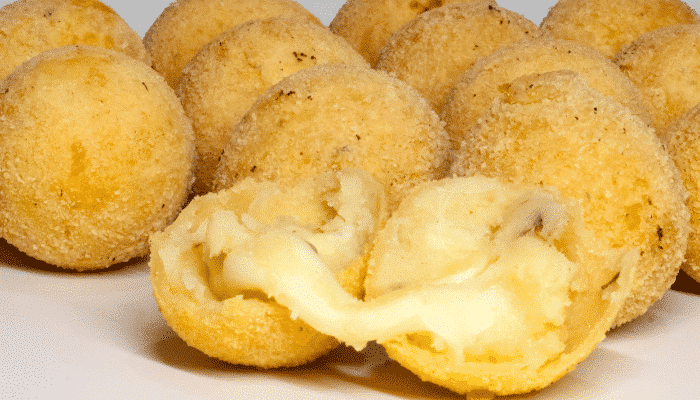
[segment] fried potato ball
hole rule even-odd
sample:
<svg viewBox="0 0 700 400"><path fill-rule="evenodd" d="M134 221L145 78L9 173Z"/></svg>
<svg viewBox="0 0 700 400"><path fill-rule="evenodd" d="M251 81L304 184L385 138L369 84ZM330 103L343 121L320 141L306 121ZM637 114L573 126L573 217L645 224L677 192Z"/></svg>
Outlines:
<svg viewBox="0 0 700 400"><path fill-rule="evenodd" d="M461 74L471 67L480 58L488 55L503 46L534 35L539 28L521 15L497 6L494 1L485 0L476 2L449 4L422 14L396 31L381 52L375 68L394 74L418 90L426 99L436 112L440 113L450 91Z"/></svg>
<svg viewBox="0 0 700 400"><path fill-rule="evenodd" d="M678 171L653 130L622 105L588 86L578 74L570 71L556 71L543 74L529 75L516 79L473 127L464 134L465 140L456 156L452 172L461 175L481 174L501 177L511 181L556 186L565 197L575 198L582 202L586 227L608 247L638 247L641 259L635 277L632 293L616 321L617 326L644 313L673 283L684 258L690 229L688 209L685 204L687 194Z"/></svg>
<svg viewBox="0 0 700 400"><path fill-rule="evenodd" d="M629 293L638 258L636 250L605 248L584 227L581 207L576 200L563 198L551 189L545 190L527 185L505 184L498 180L475 176L470 178L452 178L422 184L403 199L400 205L377 235L370 259L366 287L368 304L379 303L400 293L425 292L420 303L429 329L410 330L380 342L392 358L421 378L460 393L482 398L522 393L543 388L560 378L590 354L611 326Z"/></svg>
<svg viewBox="0 0 700 400"><path fill-rule="evenodd" d="M686 24L664 27L644 34L616 55L613 60L619 67L639 88L646 106L650 111L658 134L666 130L672 122L700 102L700 55L697 50L700 45L700 24Z"/></svg>
<svg viewBox="0 0 700 400"><path fill-rule="evenodd" d="M268 368L300 365L323 355L338 345L337 339L318 332L263 293L244 282L260 278L254 267L259 260L268 260L270 252L287 252L288 247L267 240L270 232L280 231L292 235L314 250L314 256L323 260L324 266L344 296L359 297L362 293L365 271L364 256L376 230L386 217L386 200L382 186L365 171L351 169L302 179L293 187L271 182L256 182L251 179L243 180L227 190L196 197L164 232L153 235L150 266L154 294L162 314L170 326L190 345L213 357L232 363ZM304 288L304 276L286 281L290 286Z"/></svg>
<svg viewBox="0 0 700 400"><path fill-rule="evenodd" d="M680 267L696 281L700 282L700 172L697 167L700 160L700 144L698 140L700 136L700 105L696 105L677 120L660 136L661 140L666 146L682 176L684 184L689 193L687 204L691 214L690 222L692 229L689 236L685 262Z"/></svg>
<svg viewBox="0 0 700 400"><path fill-rule="evenodd" d="M240 24L255 19L263 19L279 16L314 22L322 26L320 20L298 3L292 0L177 0L168 6L155 21L144 36L144 43L152 57L154 69L163 75L170 86L176 89L182 70L201 48L223 32Z"/></svg>
<svg viewBox="0 0 700 400"><path fill-rule="evenodd" d="M319 25L308 21L278 18L263 20L253 20L230 29L205 46L190 62L184 70L176 92L180 98L186 113L193 120L198 156L194 193L203 194L210 191L219 156L230 139L231 130L262 93L285 77L299 70L316 65L344 63L370 67L360 54L347 44L345 40Z"/></svg>
<svg viewBox="0 0 700 400"><path fill-rule="evenodd" d="M0 79L6 77L19 65L46 50L69 45L89 45L120 51L151 66L150 56L146 50L141 39L113 9L97 0L19 0L0 8Z"/></svg>
<svg viewBox="0 0 700 400"><path fill-rule="evenodd" d="M385 188L391 208L407 189L422 181L440 178L446 174L451 160L450 144L442 122L416 91L405 83L382 72L363 67L340 64L318 66L302 70L284 79L266 91L250 109L231 133L232 138L225 148L214 178L214 190L227 188L237 181L250 176L291 185L302 177L350 167L361 168L371 173Z"/></svg>
<svg viewBox="0 0 700 400"><path fill-rule="evenodd" d="M60 267L81 270L99 269L148 254L148 235L167 226L181 209L193 179L195 151L192 127L172 89L167 86L162 77L145 64L121 53L92 46L67 46L42 53L19 67L0 84L0 236L30 256Z"/></svg>
<svg viewBox="0 0 700 400"><path fill-rule="evenodd" d="M402 26L415 18L422 13L447 4L458 2L481 1L481 0L404 0L387 1L365 0L348 0L343 4L328 27L335 33L343 37L374 67L379 57L379 52L386 44L390 36Z"/></svg>
<svg viewBox="0 0 700 400"><path fill-rule="evenodd" d="M260 300L273 298L310 327L359 349L374 339L386 346L389 354L420 377L458 392L485 395L522 393L544 387L575 367L604 337L629 291L638 256L636 250L602 248L584 228L579 204L538 188L506 184L493 179L475 177L423 182L404 199L377 235L369 262L376 277L390 278L390 291L364 302L350 296L337 281L335 264L324 259L324 253L296 230L272 225L253 234L231 227L240 224L234 213L232 222L207 224L206 230L191 222L170 236L181 242L187 230L200 238L189 242L204 243L198 252L191 245L163 248L156 253L165 253L164 264L176 285L189 285L191 293L204 286L206 265L211 265L207 254L221 255L226 284L238 291L257 291ZM188 271L196 271L199 262L199 271L178 277L179 266L189 264ZM599 273L605 267L617 276L611 279ZM343 225L351 221L340 209ZM347 247L338 243L336 250Z"/></svg>
<svg viewBox="0 0 700 400"><path fill-rule="evenodd" d="M664 26L697 23L700 19L697 13L682 0L559 0L549 11L540 24L541 31L549 33L559 38L578 41L602 52L606 57L611 58L624 47L636 39L642 34Z"/></svg>
<svg viewBox="0 0 700 400"><path fill-rule="evenodd" d="M464 138L459 136L458 132L465 132L502 93L514 79L524 75L567 69L577 72L584 78L589 86L619 101L647 123L651 125L651 117L645 106L638 89L619 69L615 64L590 47L572 41L545 37L530 39L507 46L480 60L469 70L461 76L449 95L442 117L446 124L446 129L450 135L455 151Z"/></svg>

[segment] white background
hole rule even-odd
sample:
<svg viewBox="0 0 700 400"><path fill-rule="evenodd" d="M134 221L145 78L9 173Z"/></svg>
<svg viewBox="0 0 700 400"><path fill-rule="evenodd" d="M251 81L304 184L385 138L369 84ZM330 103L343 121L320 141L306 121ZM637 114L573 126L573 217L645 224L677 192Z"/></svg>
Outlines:
<svg viewBox="0 0 700 400"><path fill-rule="evenodd" d="M0 240L0 399L236 399L419 398L459 398L446 391L422 382L395 363L387 360L379 347L372 347L360 354L342 348L331 356L305 367L289 370L261 371L229 365L209 358L184 344L164 322L152 297L147 265L143 262L105 272L81 274L62 271L24 257ZM614 331L578 369L550 387L526 398L543 399L695 399L700 391L700 297L671 291L643 317ZM142 36L170 1L166 0L112 0L107 2ZM522 14L538 25L554 1L499 0L499 5ZM302 4L328 25L343 1L313 2L301 0ZM689 1L690 5L698 9L699 1Z"/></svg>

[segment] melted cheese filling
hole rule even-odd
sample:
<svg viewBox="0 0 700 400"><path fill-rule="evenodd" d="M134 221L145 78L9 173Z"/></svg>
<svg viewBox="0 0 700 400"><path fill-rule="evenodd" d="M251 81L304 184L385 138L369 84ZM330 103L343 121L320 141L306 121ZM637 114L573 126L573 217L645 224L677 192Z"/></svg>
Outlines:
<svg viewBox="0 0 700 400"><path fill-rule="evenodd" d="M453 363L462 363L466 360L511 361L540 365L564 351L566 339L562 332L572 279L578 267L552 244L568 221L565 207L541 192L532 190L501 197L505 200L497 202L484 198L482 211L499 216L497 225L472 226L472 235L453 235L441 218L426 222L425 230L432 247L449 245L475 250L462 254L457 271L453 268L436 279L406 285L365 302L355 299L341 288L336 279L336 270L358 255L377 221L366 214L345 212L362 208L338 206L338 215L329 224L333 229L314 231L294 223L293 219L278 219L273 223L263 223L245 215L238 215L231 211L217 211L200 230L200 237L210 269L218 277L220 289L230 297L247 290L258 290L290 309L293 318L300 318L317 330L357 348L362 348L370 341L384 342L403 335L427 335L431 352L448 352ZM470 192L468 196L493 196L494 192L510 190L484 178L467 178L482 189ZM361 189L351 181L344 184L357 191L349 190L347 199L358 199ZM460 198L458 194L446 200L458 206ZM465 225L487 222L475 220L456 221Z"/></svg>

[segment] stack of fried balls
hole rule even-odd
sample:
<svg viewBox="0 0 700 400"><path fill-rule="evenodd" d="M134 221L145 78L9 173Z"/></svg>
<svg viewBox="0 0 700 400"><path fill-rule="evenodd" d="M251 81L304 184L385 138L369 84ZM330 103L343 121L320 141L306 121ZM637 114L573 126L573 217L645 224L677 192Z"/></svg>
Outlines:
<svg viewBox="0 0 700 400"><path fill-rule="evenodd" d="M99 270L148 255L154 296L166 321L184 341L208 355L231 363L267 368L298 366L318 358L343 343L361 350L370 340L382 343L391 357L423 379L470 396L488 397L526 393L548 386L585 360L609 330L641 316L670 288L681 269L700 283L700 177L695 166L700 156L699 16L681 0L559 0L539 26L492 1L348 0L328 28L294 0L178 0L165 9L142 39L110 8L97 0L19 0L0 8L0 237L33 258L69 270Z"/></svg>

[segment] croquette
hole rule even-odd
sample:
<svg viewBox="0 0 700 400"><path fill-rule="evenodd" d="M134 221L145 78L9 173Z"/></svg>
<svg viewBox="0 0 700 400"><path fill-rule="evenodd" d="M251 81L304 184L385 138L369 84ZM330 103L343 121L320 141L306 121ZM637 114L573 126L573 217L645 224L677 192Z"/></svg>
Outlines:
<svg viewBox="0 0 700 400"><path fill-rule="evenodd" d="M405 191L421 181L441 178L447 173L451 159L449 139L439 118L417 91L404 82L385 73L364 67L337 64L315 66L290 75L266 91L243 117L231 134L231 139L224 150L214 178L214 190L220 190L229 187L237 181L250 176L291 185L301 177L351 167L361 168L371 173L385 188L391 208Z"/></svg>
<svg viewBox="0 0 700 400"><path fill-rule="evenodd" d="M0 84L0 236L29 256L60 267L78 270L98 269L148 254L148 239L150 234L167 226L180 211L193 179L195 151L192 127L172 89L167 86L162 77L145 64L121 53L92 46L68 46L47 51L20 66Z"/></svg>
<svg viewBox="0 0 700 400"><path fill-rule="evenodd" d="M700 105L696 105L673 123L660 137L671 155L682 176L685 186L689 193L687 204L691 214L690 223L692 228L689 238L685 261L681 267L687 274L700 283L700 172L697 167L700 160L700 144L698 140L700 136Z"/></svg>
<svg viewBox="0 0 700 400"><path fill-rule="evenodd" d="M203 194L211 190L211 185L220 155L230 138L230 131L264 91L285 77L297 71L314 65L344 63L370 67L361 55L347 44L345 40L319 25L311 22L277 17L265 20L253 20L230 29L205 46L190 62L184 70L176 92L180 98L186 113L192 120L195 133L198 158L193 189L195 194Z"/></svg>
<svg viewBox="0 0 700 400"><path fill-rule="evenodd" d="M577 41L594 48L610 58L644 33L665 26L696 23L700 21L698 14L684 2L679 0L559 0L549 11L540 24L541 30L558 38Z"/></svg>
<svg viewBox="0 0 700 400"><path fill-rule="evenodd" d="M144 43L151 55L154 69L163 75L168 83L173 89L177 86L182 70L201 48L227 30L247 21L282 16L294 19L309 21L322 25L320 20L298 3L292 0L177 0L164 9L144 36Z"/></svg>
<svg viewBox="0 0 700 400"><path fill-rule="evenodd" d="M700 102L700 55L697 50L700 46L700 24L684 24L660 28L644 34L617 54L613 60L619 67L634 83L639 89L645 104L652 116L654 125L659 134L666 130L672 122Z"/></svg>
<svg viewBox="0 0 700 400"><path fill-rule="evenodd" d="M149 65L151 64L150 56L146 50L141 39L113 9L98 0L18 0L0 8L0 80L8 75L19 65L46 50L69 45L91 45L122 52Z"/></svg>
<svg viewBox="0 0 700 400"><path fill-rule="evenodd" d="M494 1L485 1L449 4L424 13L402 27L391 37L381 52L375 69L386 71L405 81L418 90L439 115L450 91L459 77L480 58L486 56L501 47L532 36L538 29L535 24L518 14L497 6Z"/></svg>
<svg viewBox="0 0 700 400"><path fill-rule="evenodd" d="M456 149L463 139L457 133L466 131L502 93L514 79L524 75L567 69L577 72L584 78L589 86L619 101L647 123L651 125L651 117L636 86L618 69L617 65L593 49L577 42L544 36L519 42L502 48L492 54L477 61L475 65L461 76L449 95L442 117L446 124L446 128Z"/></svg>
<svg viewBox="0 0 700 400"><path fill-rule="evenodd" d="M481 0L404 0L387 1L365 0L348 0L343 4L328 27L335 33L343 37L374 67L378 59L380 50L385 46L390 36L402 26L415 18L422 13L447 4L458 2L481 1Z"/></svg>
<svg viewBox="0 0 700 400"><path fill-rule="evenodd" d="M557 71L548 73L529 75L516 79L469 130L456 156L452 172L458 175L482 174L501 177L510 181L558 187L563 196L579 200L583 204L586 227L600 239L603 245L614 248L637 247L641 258L631 295L617 319L615 326L629 321L642 314L671 287L684 258L690 227L688 209L685 204L687 194L679 172L653 130L621 104L593 89L576 73L569 71Z"/></svg>
<svg viewBox="0 0 700 400"><path fill-rule="evenodd" d="M266 240L268 232L283 231L313 249L314 256L321 258L334 284L340 285L343 295L356 298L361 296L364 279L364 256L376 230L386 217L386 200L382 186L365 171L349 169L333 173L326 173L302 179L293 187L271 182L257 182L250 178L236 183L232 188L194 198L172 225L152 237L150 267L154 294L162 314L168 323L183 340L210 356L232 363L267 368L301 365L322 355L339 345L336 339L318 332L258 289L244 282L256 278L255 265L268 261L271 253L288 251L286 247ZM293 287L296 282L303 286L303 278L287 281ZM252 274L240 279L246 271Z"/></svg>

